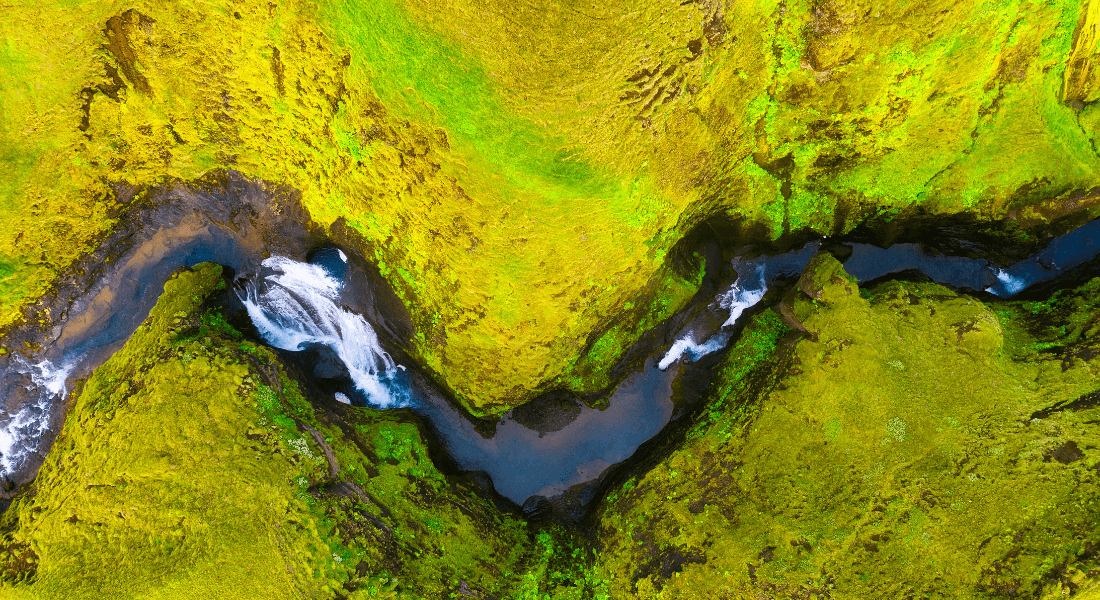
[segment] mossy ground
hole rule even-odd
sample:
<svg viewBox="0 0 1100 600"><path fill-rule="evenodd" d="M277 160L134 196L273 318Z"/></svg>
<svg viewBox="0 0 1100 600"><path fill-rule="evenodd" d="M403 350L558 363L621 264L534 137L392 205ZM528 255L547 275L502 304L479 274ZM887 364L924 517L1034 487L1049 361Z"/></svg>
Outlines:
<svg viewBox="0 0 1100 600"><path fill-rule="evenodd" d="M624 310L660 316L687 302L693 287L669 269L667 254L702 219L720 212L743 224L747 239L764 240L800 230L837 234L869 219L903 218L916 209L1036 222L1074 211L1095 211L1097 196L1086 194L1096 176L1096 4L1073 0L880 3L866 1L728 3L713 0L576 3L443 0L373 0L369 2L55 2L13 3L0 31L0 325L10 324L82 252L94 245L119 212L114 186L194 180L221 168L298 189L314 220L326 227L341 217L363 236L367 258L377 264L416 318L413 351L474 413L498 413L552 385L598 382L630 336L615 319Z"/></svg>
<svg viewBox="0 0 1100 600"><path fill-rule="evenodd" d="M469 486L448 481L428 458L428 451L416 423L397 414L355 409L343 417L311 408L268 350L242 339L218 314L200 309L207 295L224 285L219 266L206 264L178 274L165 285L165 293L136 335L77 391L67 421L37 479L3 515L0 560L0 595L6 598L213 598L384 597L435 598L463 586L499 595L510 588L535 556L523 522L498 510Z"/></svg>
<svg viewBox="0 0 1100 600"><path fill-rule="evenodd" d="M598 568L612 581L611 597L664 598L832 598L917 597L921 598L1096 597L1100 594L1100 468L1097 389L1099 279L1045 303L984 303L931 283L889 282L861 291L831 256L814 259L788 310L810 333L787 330L776 312L755 319L726 360L710 411L702 414L684 444L656 467L609 496L600 517Z"/></svg>
<svg viewBox="0 0 1100 600"><path fill-rule="evenodd" d="M722 364L705 405L684 428L684 439L653 467L612 490L599 505L591 534L529 523L497 508L481 490L436 468L417 422L401 413L307 403L269 351L245 340L204 300L223 285L220 266L204 265L176 273L147 321L127 344L74 392L68 419L37 479L0 518L0 592L11 598L233 597L245 588L250 598L480 597L567 600L650 598L1064 597L1093 598L1100 590L1098 385L1100 278L1043 302L982 302L931 283L889 282L861 291L831 256L821 254L779 308L755 315Z"/></svg>

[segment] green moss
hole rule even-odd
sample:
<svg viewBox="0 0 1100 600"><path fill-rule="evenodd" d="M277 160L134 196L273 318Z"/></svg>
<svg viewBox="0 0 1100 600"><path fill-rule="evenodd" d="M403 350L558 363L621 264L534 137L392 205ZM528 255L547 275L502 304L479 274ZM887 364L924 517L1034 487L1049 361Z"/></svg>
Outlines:
<svg viewBox="0 0 1100 600"><path fill-rule="evenodd" d="M741 221L754 236L773 238L801 230L825 234L845 232L868 220L901 221L917 212L1017 219L1032 228L1068 212L1097 211L1096 196L1073 197L1091 188L1097 172L1093 99L1096 7L1092 2L935 2L882 5L867 1L703 3L609 1L582 11L566 3L450 0L383 0L368 2L241 2L228 7L193 1L80 4L58 0L22 10L0 25L0 279L0 325L9 325L113 225L120 209L114 190L202 179L223 168L296 190L313 220L325 227L342 218L362 236L362 252L379 267L414 316L413 353L476 414L498 413L553 385L593 390L641 330L625 322L663 318L688 294L672 273L666 255L702 219L720 213Z"/></svg>
<svg viewBox="0 0 1100 600"><path fill-rule="evenodd" d="M222 283L220 266L206 264L173 276L152 313L127 344L83 384L37 481L3 514L0 547L0 595L13 598L184 597L230 597L247 588L254 598L317 597L437 597L458 588L462 580L498 595L525 566L528 549L525 527L462 484L448 481L433 465L417 427L391 412L352 409L343 418L317 414L267 349L243 341L215 312L196 313L203 299Z"/></svg>
<svg viewBox="0 0 1100 600"><path fill-rule="evenodd" d="M1100 514L1094 451L1100 440L1095 405L1074 400L1096 391L1097 354L1079 353L1067 363L1063 354L1033 350L1035 341L1054 334L1068 353L1096 343L1094 302L1100 279L1048 303L1005 303L989 306L931 283L888 282L861 294L831 256L816 258L791 298L790 313L810 332L795 343L772 312L759 315L726 360L709 401L714 409L703 413L682 448L608 499L601 511L599 567L610 575L612 597L656 598L766 595L780 599L817 594L840 598L886 597L908 587L929 598L998 597L1011 593L1043 597L1096 593L1095 523Z"/></svg>
<svg viewBox="0 0 1100 600"><path fill-rule="evenodd" d="M235 353L208 348L181 335L199 301L221 281L219 265L206 265L180 273L165 284L165 293L144 324L122 350L101 366L82 388L31 492L17 500L3 517L7 527L6 543L38 558L21 571L8 553L4 566L5 594L14 597L101 597L106 589L116 597L139 595L167 598L230 594L244 585L258 598L284 597L294 589L320 591L329 585L328 535L318 531L318 517L294 494L296 477L312 477L318 466L301 462L277 445L253 442L245 436L261 430L252 402L250 366Z"/></svg>
<svg viewBox="0 0 1100 600"><path fill-rule="evenodd" d="M757 409L757 403L745 400L746 395L760 391L753 389L752 375L765 375L775 358L777 342L787 329L773 309L768 309L754 318L746 327L719 368L716 380L717 384L711 394L713 400L690 432L689 437L697 437L710 429L711 425L720 421L724 424L717 430L718 435L727 440L736 432L731 426L739 420L745 419Z"/></svg>
<svg viewBox="0 0 1100 600"><path fill-rule="evenodd" d="M594 341L577 355L556 382L572 390L584 393L596 393L606 389L614 383L610 378L610 369L615 366L626 351L640 336L684 308L698 290L701 284L705 266L700 258L698 270L691 279L682 278L671 269L663 269L636 303L627 303L623 312L616 316L608 327L593 332Z"/></svg>
<svg viewBox="0 0 1100 600"><path fill-rule="evenodd" d="M1060 290L1044 301L1013 303L1006 306L1002 317L1018 329L1022 343L1016 345L1017 360L1036 359L1035 352L1042 352L1048 356L1061 356L1072 361L1073 355L1088 352L1097 347L1097 336L1100 326L1096 318L1100 304L1100 279L1094 279L1074 290Z"/></svg>
<svg viewBox="0 0 1100 600"><path fill-rule="evenodd" d="M35 483L0 518L0 594L14 598L141 597L160 598L231 595L245 585L253 597L437 598L466 595L561 600L766 595L797 599L811 593L839 598L885 597L908 585L930 598L999 597L1011 592L1044 598L1096 592L1097 448L1100 444L1095 402L1099 331L1095 318L1100 278L1042 301L986 304L931 283L889 282L861 291L831 255L818 255L780 307L755 314L720 365L703 410L693 416L683 443L658 464L610 493L598 508L596 530L589 535L552 525L535 528L498 509L475 488L443 474L431 460L419 423L401 411L314 407L266 349L243 340L217 313L202 310L204 299L221 286L221 267L207 264L175 274L149 317L127 344L80 386L62 431Z"/></svg>

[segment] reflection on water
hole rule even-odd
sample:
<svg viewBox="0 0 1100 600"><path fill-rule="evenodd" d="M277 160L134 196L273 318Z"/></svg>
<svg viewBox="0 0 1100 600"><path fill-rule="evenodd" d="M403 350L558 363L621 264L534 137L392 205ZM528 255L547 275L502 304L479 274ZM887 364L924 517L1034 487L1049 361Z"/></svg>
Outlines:
<svg viewBox="0 0 1100 600"><path fill-rule="evenodd" d="M503 416L491 438L484 438L467 418L422 375L398 377L400 368L382 348L372 327L360 316L339 306L343 283L333 276L333 265L303 263L277 256L264 260L260 278L248 284L241 298L261 336L273 346L290 351L304 350L317 342L333 349L346 366L355 385L374 409L410 406L427 421L453 459L465 470L483 471L490 476L498 492L521 505L531 495L554 496L599 476L607 467L624 460L668 423L673 412L672 383L678 371L658 370L650 359L641 371L626 378L611 395L607 409L599 410L583 406L578 408L568 424L555 431L540 431L523 425L509 413ZM336 392L336 401L352 403L346 394ZM314 253L313 260L320 256L331 261L332 254Z"/></svg>
<svg viewBox="0 0 1100 600"><path fill-rule="evenodd" d="M424 416L457 463L465 469L484 471L492 478L496 491L519 504L534 495L550 497L563 493L572 486L594 480L610 466L629 458L642 443L656 435L669 421L673 413L672 386L678 370L660 371L650 358L641 371L627 377L612 393L607 409L599 410L583 406L572 422L557 431L541 432L522 425L508 413L499 421L494 435L487 439L478 434L471 423L460 415L451 403L426 387L420 388L421 399L414 411Z"/></svg>
<svg viewBox="0 0 1100 600"><path fill-rule="evenodd" d="M919 244L896 244L887 249L881 248L867 244L852 244L852 255L844 263L844 269L862 283L908 270L919 270L935 282L976 291L983 290L996 280L987 261L953 256L929 255Z"/></svg>
<svg viewBox="0 0 1100 600"><path fill-rule="evenodd" d="M928 254L920 244L896 244L888 248L858 243L846 245L853 251L843 264L845 271L862 283L909 270L918 270L936 282L957 288L988 292L1002 298L1009 298L1038 283L1052 280L1067 271L1096 258L1100 252L1100 220L1095 220L1065 235L1055 239L1042 251L1005 269L996 268L984 260L964 257ZM761 256L751 260L734 259L731 264L740 276L727 290L716 297L715 301L723 310L729 310L729 317L719 330L708 335L689 330L676 340L657 366L663 370L683 357L690 362L726 347L731 339L730 329L747 309L760 302L770 283L780 278L789 278L799 274L821 247L821 242L815 240L797 250L776 256ZM707 340L698 343L697 338L705 335Z"/></svg>
<svg viewBox="0 0 1100 600"><path fill-rule="evenodd" d="M0 415L0 470L7 475L20 470L47 435L58 398L64 396L67 379L84 377L116 351L148 314L169 274L179 266L214 260L242 272L259 272L245 287L241 299L261 335L271 346L294 351L324 346L342 362L353 385L334 395L339 402L389 408L407 405L424 418L462 469L486 471L501 494L520 504L533 495L551 497L600 476L610 466L629 458L641 444L658 433L673 417L673 382L683 371L683 364L727 347L737 321L781 279L795 279L821 247L819 240L783 255L734 260L732 265L739 277L714 298L714 310L725 311L715 320L696 319L675 333L668 349L646 359L641 370L627 376L611 395L604 410L575 405L557 415L562 423L539 430L517 412L504 415L491 438L485 438L424 375L397 365L381 345L373 327L379 326L369 303L349 299L362 291L343 251L330 247L313 251L307 264L276 255L262 261L269 237L236 216L232 227L184 212L170 224L145 235L72 303L71 311L31 361L12 356L0 357L0 395L6 396ZM886 250L865 244L849 244L852 254L844 261L845 270L862 282L916 268L939 283L1010 297L1038 282L1046 281L1097 256L1100 220L1051 242L1045 250L1006 269L993 269L986 261L928 254L917 244L898 244Z"/></svg>

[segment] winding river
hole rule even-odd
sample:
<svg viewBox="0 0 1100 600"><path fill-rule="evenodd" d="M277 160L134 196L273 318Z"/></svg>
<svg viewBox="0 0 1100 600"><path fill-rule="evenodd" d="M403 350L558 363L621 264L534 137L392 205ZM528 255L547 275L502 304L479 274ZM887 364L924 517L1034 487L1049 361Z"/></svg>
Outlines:
<svg viewBox="0 0 1100 600"><path fill-rule="evenodd" d="M272 196L239 181L238 197L218 202L182 187L167 191L145 214L143 228L130 237L89 286L71 293L60 322L36 341L39 351L9 352L0 359L0 466L9 489L33 478L65 416L63 399L70 384L89 375L125 342L154 306L164 281L177 268L214 260L237 272L239 297L265 342L287 351L324 348L343 364L328 376L348 383L333 396L338 401L380 409L409 408L426 422L460 469L486 472L498 493L520 505L532 499L569 496L582 506L590 499L601 476L662 430L674 418L673 384L694 361L728 347L741 315L763 300L768 289L795 278L824 244L820 239L783 255L733 259L736 281L726 283L705 310L688 320L612 390L603 410L591 409L567 394L552 394L502 416L490 437L485 437L424 373L395 360L382 344L375 327L392 328L371 306L372 294L363 292L368 280L344 250L326 244L324 238L292 223L305 215L291 214L275 225L260 217L272 211ZM1004 268L979 259L929 254L920 244L896 244L886 249L859 243L845 244L852 252L844 261L845 269L862 283L915 268L942 285L1009 298L1038 283L1050 281L1100 255L1100 219L1056 239L1033 256Z"/></svg>

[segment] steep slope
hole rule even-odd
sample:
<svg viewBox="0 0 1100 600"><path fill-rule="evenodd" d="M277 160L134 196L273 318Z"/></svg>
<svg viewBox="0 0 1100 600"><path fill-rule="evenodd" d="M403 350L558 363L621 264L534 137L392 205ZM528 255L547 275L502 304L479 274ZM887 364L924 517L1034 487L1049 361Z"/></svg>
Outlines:
<svg viewBox="0 0 1100 600"><path fill-rule="evenodd" d="M220 266L206 264L176 272L149 318L127 345L72 394L68 419L37 478L0 518L0 593L6 598L222 597L289 598L698 598L1035 597L1095 598L1100 591L1098 384L1100 278L1041 302L982 302L932 283L889 281L861 290L828 253L816 257L783 303L755 315L723 363L706 405L601 502L589 533L524 521L497 506L474 478L445 475L434 464L420 423L404 412L351 408L325 398L307 402L271 352L247 341L224 321L208 298L225 287Z"/></svg>
<svg viewBox="0 0 1100 600"><path fill-rule="evenodd" d="M511 588L535 556L522 521L500 512L473 487L446 479L433 464L416 421L406 415L359 409L313 409L268 350L245 341L202 303L209 294L224 287L220 266L205 264L171 278L153 313L134 337L75 393L68 419L36 481L20 495L0 519L0 595L6 598L223 598L375 597L398 592L432 598L461 587L499 594Z"/></svg>
<svg viewBox="0 0 1100 600"><path fill-rule="evenodd" d="M1043 303L984 303L930 283L890 282L860 290L831 255L814 259L779 314L769 311L755 321L726 360L711 408L655 468L630 480L608 498L599 517L599 537L605 543L597 565L613 583L611 597L666 598L768 597L1093 598L1100 596L1100 487L1098 368L1100 279Z"/></svg>
<svg viewBox="0 0 1100 600"><path fill-rule="evenodd" d="M475 413L497 413L555 385L593 392L636 332L630 324L666 316L684 303L698 285L693 267L672 269L674 245L700 223L722 224L730 247L807 230L823 234L848 231L862 222L895 223L923 212L968 215L981 220L1012 218L1031 228L1066 214L1096 214L1095 90L1096 2L795 2L535 2L416 0L241 2L226 6L182 0L176 2L16 3L0 28L0 170L0 323L10 323L111 226L129 189L176 180L193 181L222 168L298 190L313 219L380 266L417 321L409 349Z"/></svg>

